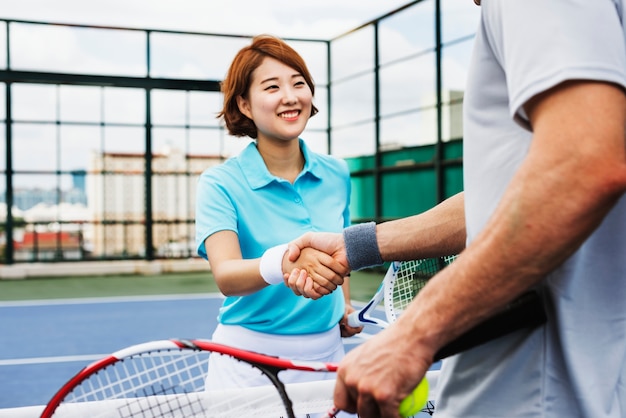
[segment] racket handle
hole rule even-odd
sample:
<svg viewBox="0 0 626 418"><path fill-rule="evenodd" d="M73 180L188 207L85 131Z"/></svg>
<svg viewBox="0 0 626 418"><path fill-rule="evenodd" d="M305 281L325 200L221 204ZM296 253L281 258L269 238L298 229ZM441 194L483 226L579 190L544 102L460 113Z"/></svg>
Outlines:
<svg viewBox="0 0 626 418"><path fill-rule="evenodd" d="M521 329L533 329L544 324L547 320L547 316L544 308L542 299L537 291L531 290L521 295L507 306L503 311L484 321L441 348L434 356L434 360L437 361L450 356L472 348Z"/></svg>
<svg viewBox="0 0 626 418"><path fill-rule="evenodd" d="M359 311L355 311L348 315L347 322L348 326L353 327L359 327L363 325L365 325L360 321L359 316Z"/></svg>
<svg viewBox="0 0 626 418"><path fill-rule="evenodd" d="M429 385L427 377L424 377L420 384L415 388L413 392L402 401L399 408L399 412L402 417L405 418L415 415L426 406L429 398ZM340 411L337 407L333 406L322 418L336 418L336 416Z"/></svg>

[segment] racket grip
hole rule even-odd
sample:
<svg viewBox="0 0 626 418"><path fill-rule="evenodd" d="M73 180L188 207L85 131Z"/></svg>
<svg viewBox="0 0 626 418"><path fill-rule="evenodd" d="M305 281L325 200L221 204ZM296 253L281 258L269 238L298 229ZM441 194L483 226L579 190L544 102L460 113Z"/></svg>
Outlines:
<svg viewBox="0 0 626 418"><path fill-rule="evenodd" d="M359 311L355 311L348 315L347 322L348 326L353 327L359 327L363 325L365 325L360 321L359 316Z"/></svg>
<svg viewBox="0 0 626 418"><path fill-rule="evenodd" d="M434 360L438 361L442 359L459 353L521 329L533 329L543 324L547 321L547 317L541 296L537 291L532 290L525 293L509 304L503 311L484 321L441 348L434 356Z"/></svg>

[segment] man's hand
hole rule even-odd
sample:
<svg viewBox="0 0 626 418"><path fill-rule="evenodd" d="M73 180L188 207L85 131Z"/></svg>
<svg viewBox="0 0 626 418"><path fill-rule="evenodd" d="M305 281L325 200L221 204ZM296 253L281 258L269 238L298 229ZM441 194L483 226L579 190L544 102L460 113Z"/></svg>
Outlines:
<svg viewBox="0 0 626 418"><path fill-rule="evenodd" d="M295 261L299 256L301 251L305 248L310 247L323 252L331 256L345 267L349 269L349 265L346 252L345 245L342 234L338 233L309 232L296 239L288 244L288 256L290 261Z"/></svg>
<svg viewBox="0 0 626 418"><path fill-rule="evenodd" d="M318 275L312 274L311 270L306 268L300 268L297 266L284 276L286 285L292 289L296 295L317 299L334 291L338 285L343 284L343 279L349 272L349 264L347 258L342 233L334 233L310 232L305 234L288 244L287 258L289 262L296 263L303 252L308 248L314 249L323 252L333 259L333 263L326 262L325 266L333 270L336 275L333 280L330 275ZM337 280L337 276L341 276L341 280Z"/></svg>
<svg viewBox="0 0 626 418"><path fill-rule="evenodd" d="M344 277L348 272L346 267L327 254L312 248L307 247L299 251L299 256L292 262L288 256L283 259L283 271L291 271L291 274L285 274L285 284L293 290L296 295L317 299L332 292L344 282Z"/></svg>
<svg viewBox="0 0 626 418"><path fill-rule="evenodd" d="M334 403L339 409L352 413L358 412L359 417L366 418L399 418L399 403L411 393L425 375L431 364L431 350L425 347L421 348L408 342L405 334L409 330L401 330L393 324L390 328L379 334L347 353L339 366L334 394Z"/></svg>

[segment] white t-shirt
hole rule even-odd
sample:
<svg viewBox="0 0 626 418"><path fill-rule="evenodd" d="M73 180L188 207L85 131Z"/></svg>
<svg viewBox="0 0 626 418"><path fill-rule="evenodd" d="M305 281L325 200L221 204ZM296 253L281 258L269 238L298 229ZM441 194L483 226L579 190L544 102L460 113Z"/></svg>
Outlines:
<svg viewBox="0 0 626 418"><path fill-rule="evenodd" d="M548 324L534 331L521 331L447 360L443 367L436 417L569 417L626 417L626 255L626 198L622 198L598 229L566 263L545 280L548 304ZM464 174L468 240L472 240L484 226L496 207L510 180L526 156L532 137L522 106L532 97L566 80L577 79L603 80L626 86L626 34L624 28L624 0L483 0L481 22L477 33L465 97ZM572 138L573 145L584 138Z"/></svg>

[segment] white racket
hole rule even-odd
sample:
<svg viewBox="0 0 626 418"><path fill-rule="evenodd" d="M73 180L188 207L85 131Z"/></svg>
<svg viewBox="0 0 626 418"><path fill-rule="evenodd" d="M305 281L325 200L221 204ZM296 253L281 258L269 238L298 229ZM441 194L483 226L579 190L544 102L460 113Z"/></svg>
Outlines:
<svg viewBox="0 0 626 418"><path fill-rule="evenodd" d="M325 413L333 415L338 411L333 405L334 379L295 383L282 383L282 372L293 371L320 373L320 380L325 372L335 373L339 365L333 363L293 360L258 353L199 339L190 340L172 339L154 341L127 347L86 366L59 389L42 411L40 418L247 418L292 418L306 416L320 416ZM205 383L208 371L210 355L219 355L238 360L239 365L247 373L254 369L257 375L266 377L263 385L243 388L225 388L220 385L207 387ZM426 374L430 387L435 389L438 375L436 371Z"/></svg>
<svg viewBox="0 0 626 418"><path fill-rule="evenodd" d="M332 363L297 361L257 353L219 344L206 340L188 340L172 339L149 342L125 348L87 366L60 388L43 410L40 418L136 418L140 417L159 418L209 418L278 417L293 418L297 415L316 411L321 414L332 407L333 380L287 385L281 381L280 371L295 370L306 372L335 372L338 366ZM205 381L208 370L208 359L211 354L225 356L238 360L243 369L255 369L259 376L265 376L265 385L246 388L205 387Z"/></svg>
<svg viewBox="0 0 626 418"><path fill-rule="evenodd" d="M405 261L393 261L387 271L384 278L373 297L363 308L350 314L348 318L348 323L352 328L369 324L384 328L397 319L408 305L422 289L429 279L456 259L456 255L442 257ZM385 319L377 318L373 313L384 298Z"/></svg>

